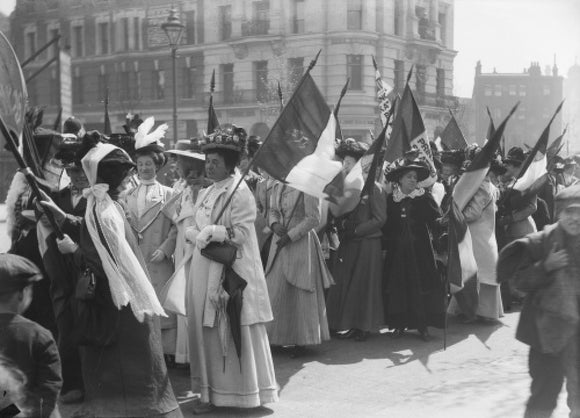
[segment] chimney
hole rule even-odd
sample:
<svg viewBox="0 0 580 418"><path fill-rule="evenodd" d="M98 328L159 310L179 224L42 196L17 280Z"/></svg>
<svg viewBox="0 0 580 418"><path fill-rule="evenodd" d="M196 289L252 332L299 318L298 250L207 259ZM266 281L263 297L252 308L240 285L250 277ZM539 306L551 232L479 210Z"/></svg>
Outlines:
<svg viewBox="0 0 580 418"><path fill-rule="evenodd" d="M481 62L479 59L476 64L475 73L476 76L480 76L482 72L482 67Z"/></svg>
<svg viewBox="0 0 580 418"><path fill-rule="evenodd" d="M554 62L552 70L552 73L553 77L558 77L558 68L556 62L556 54L554 54Z"/></svg>

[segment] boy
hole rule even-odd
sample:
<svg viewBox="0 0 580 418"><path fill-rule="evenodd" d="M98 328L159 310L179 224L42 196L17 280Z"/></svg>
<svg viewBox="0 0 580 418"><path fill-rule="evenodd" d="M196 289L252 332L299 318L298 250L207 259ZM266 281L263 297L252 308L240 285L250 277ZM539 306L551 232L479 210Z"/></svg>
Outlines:
<svg viewBox="0 0 580 418"><path fill-rule="evenodd" d="M32 284L42 279L41 271L30 261L22 257L11 254L0 254L0 355L10 362L10 366L22 372L26 378L24 399L21 404L16 405L23 413L18 416L50 418L60 417L57 406L57 401L62 384L60 360L56 344L50 332L36 323L26 319L20 315L29 306L32 299ZM1 388L3 392L12 388Z"/></svg>
<svg viewBox="0 0 580 418"><path fill-rule="evenodd" d="M565 379L571 418L580 418L580 353L578 348L580 336L580 185L574 185L558 193L555 198L555 208L559 222L545 227L543 231L530 234L511 243L501 252L498 263L498 281L512 278L515 288L526 294L516 335L517 339L530 346L529 361L529 372L532 379L530 397L527 404L525 418L550 417L557 404L557 399Z"/></svg>

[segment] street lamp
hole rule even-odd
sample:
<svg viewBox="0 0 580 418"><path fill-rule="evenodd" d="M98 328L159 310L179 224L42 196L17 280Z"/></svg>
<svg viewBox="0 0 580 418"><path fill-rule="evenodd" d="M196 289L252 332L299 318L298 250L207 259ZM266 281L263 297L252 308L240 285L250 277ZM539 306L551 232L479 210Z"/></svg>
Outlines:
<svg viewBox="0 0 580 418"><path fill-rule="evenodd" d="M161 28L165 33L169 41L169 45L171 49L172 60L173 84L173 147L177 142L177 86L176 63L176 53L180 39L181 39L182 33L185 27L180 21L176 14L178 12L173 8L172 8L166 22L161 24Z"/></svg>

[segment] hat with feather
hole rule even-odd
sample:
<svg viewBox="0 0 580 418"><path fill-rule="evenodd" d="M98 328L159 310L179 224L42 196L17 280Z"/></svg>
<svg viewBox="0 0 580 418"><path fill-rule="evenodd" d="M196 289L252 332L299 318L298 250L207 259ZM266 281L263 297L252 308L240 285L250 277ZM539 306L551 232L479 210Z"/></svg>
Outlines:
<svg viewBox="0 0 580 418"><path fill-rule="evenodd" d="M347 155L357 160L359 160L365 153L368 150L369 146L365 143L357 141L353 138L347 138L342 140L338 146L336 151L336 155L343 160Z"/></svg>
<svg viewBox="0 0 580 418"><path fill-rule="evenodd" d="M144 155L148 155L155 154L159 156L161 166L165 164L166 160L164 153L165 151L163 142L161 140L165 135L168 128L167 124L162 124L152 131L155 121L154 117L152 116L144 120L139 126L135 135L135 150L134 154L135 158Z"/></svg>
<svg viewBox="0 0 580 418"><path fill-rule="evenodd" d="M428 178L430 173L430 169L424 160L420 159L418 151L414 150L407 151L404 157L399 158L387 166L385 173L386 180L390 182L395 182L399 180L402 175L410 171L416 171L417 175L417 179L419 182Z"/></svg>

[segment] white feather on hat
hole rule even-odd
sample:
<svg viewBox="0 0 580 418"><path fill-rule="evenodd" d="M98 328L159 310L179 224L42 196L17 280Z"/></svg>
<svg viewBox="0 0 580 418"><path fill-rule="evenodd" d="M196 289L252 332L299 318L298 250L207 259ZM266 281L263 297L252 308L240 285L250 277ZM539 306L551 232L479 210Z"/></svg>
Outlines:
<svg viewBox="0 0 580 418"><path fill-rule="evenodd" d="M157 127L154 131L150 133L150 130L154 127L155 120L153 116L146 119L138 128L137 132L135 134L135 151L146 146L154 144L164 148L164 144L161 142L161 138L163 138L169 126L165 123Z"/></svg>

